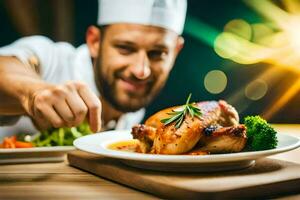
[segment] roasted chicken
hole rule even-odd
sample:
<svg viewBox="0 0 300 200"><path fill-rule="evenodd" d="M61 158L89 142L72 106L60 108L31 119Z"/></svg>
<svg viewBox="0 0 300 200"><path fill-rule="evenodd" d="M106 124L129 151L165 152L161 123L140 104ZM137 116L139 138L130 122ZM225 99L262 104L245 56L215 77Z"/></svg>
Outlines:
<svg viewBox="0 0 300 200"><path fill-rule="evenodd" d="M244 125L237 125L239 126L221 127L211 126L205 129L203 135L194 149L194 152L199 151L203 152L216 153L226 153L237 152L241 151L244 147L246 143L247 140L246 135L246 129Z"/></svg>
<svg viewBox="0 0 300 200"><path fill-rule="evenodd" d="M183 122L179 128L176 128L174 123L166 125L160 121L169 116L169 113L175 110L180 110L182 106L171 107L158 112L147 119L145 123L137 125L132 128L132 136L140 141L140 148L143 153L164 154L182 154L192 152L194 152L190 154L199 155L210 153L216 153L237 152L242 150L246 143L246 130L244 126L239 124L239 117L237 111L230 105L224 101L212 101L200 102L194 105L200 109L202 114L200 118L187 115L184 117Z"/></svg>

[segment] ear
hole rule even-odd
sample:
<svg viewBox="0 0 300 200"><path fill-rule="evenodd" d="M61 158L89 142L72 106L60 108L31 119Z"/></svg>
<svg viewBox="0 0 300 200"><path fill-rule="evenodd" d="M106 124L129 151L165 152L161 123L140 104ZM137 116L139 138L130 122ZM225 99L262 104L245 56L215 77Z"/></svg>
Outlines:
<svg viewBox="0 0 300 200"><path fill-rule="evenodd" d="M100 30L98 27L94 26L89 26L86 33L86 42L89 49L90 54L92 58L94 58L98 57L99 50L100 46L101 38L100 39L101 35Z"/></svg>
<svg viewBox="0 0 300 200"><path fill-rule="evenodd" d="M179 52L180 52L184 45L184 38L181 36L179 36L177 40L176 49L175 48L176 52L176 54L177 56Z"/></svg>

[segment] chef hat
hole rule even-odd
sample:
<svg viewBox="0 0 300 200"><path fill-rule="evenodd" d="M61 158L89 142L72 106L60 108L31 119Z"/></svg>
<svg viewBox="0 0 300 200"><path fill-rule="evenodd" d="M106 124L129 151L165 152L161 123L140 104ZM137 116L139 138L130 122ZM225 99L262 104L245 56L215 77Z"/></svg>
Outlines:
<svg viewBox="0 0 300 200"><path fill-rule="evenodd" d="M175 31L179 36L183 30L186 12L187 6L186 0L99 0L98 21L98 25L105 25L117 23L130 23L146 25L151 25L156 26Z"/></svg>

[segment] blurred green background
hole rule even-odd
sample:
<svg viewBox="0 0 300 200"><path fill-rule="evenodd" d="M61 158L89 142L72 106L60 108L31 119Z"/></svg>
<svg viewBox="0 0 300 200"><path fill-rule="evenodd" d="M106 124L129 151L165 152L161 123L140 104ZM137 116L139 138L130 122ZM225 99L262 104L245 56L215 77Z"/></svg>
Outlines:
<svg viewBox="0 0 300 200"><path fill-rule="evenodd" d="M285 31L298 31L300 24L300 20L295 22L299 27L293 25L285 29L284 18L299 11L300 4L298 0L275 1L255 0L250 1L232 0L221 1L217 0L189 0L187 18L183 35L185 39L185 46L178 58L166 86L152 104L147 107L146 117L163 108L170 106L184 103L189 93L193 93L192 100L199 101L225 99L236 107L242 118L247 115L261 115L273 123L300 123L300 58L297 54L297 48L291 47L292 50L286 51L287 44L298 44L291 39ZM0 46L6 45L23 36L38 34L45 35L56 41L68 41L77 47L84 42L86 28L91 24L95 24L97 15L97 0L88 1L76 0L0 0ZM218 52L216 40L218 37L225 40L225 52ZM229 37L229 40L219 37L225 30L233 34L235 38ZM243 47L243 55L236 51L236 43ZM285 56L293 55L293 62L285 61ZM231 57L227 55L233 51L239 56ZM248 58L245 60L240 60L243 56ZM279 39L274 43L274 36ZM276 15L276 12L283 13L282 15ZM257 44L254 49L253 44Z"/></svg>

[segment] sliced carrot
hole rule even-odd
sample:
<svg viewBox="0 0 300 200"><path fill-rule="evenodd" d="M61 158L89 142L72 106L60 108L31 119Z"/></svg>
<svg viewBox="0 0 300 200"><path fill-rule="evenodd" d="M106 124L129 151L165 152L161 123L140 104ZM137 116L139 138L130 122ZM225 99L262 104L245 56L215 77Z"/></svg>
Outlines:
<svg viewBox="0 0 300 200"><path fill-rule="evenodd" d="M10 136L9 139L13 141L11 142L16 142L17 140L17 139L16 135L12 135L14 136Z"/></svg>
<svg viewBox="0 0 300 200"><path fill-rule="evenodd" d="M33 146L33 144L29 142L16 141L15 143L15 147L18 148L32 148Z"/></svg>
<svg viewBox="0 0 300 200"><path fill-rule="evenodd" d="M6 148L16 148L15 145L16 138L12 136L13 137L5 137L3 141L3 147Z"/></svg>
<svg viewBox="0 0 300 200"><path fill-rule="evenodd" d="M0 143L0 148L29 148L33 147L33 144L29 142L27 142L17 141L17 140L16 136L12 136L8 137L5 137L2 143L1 145Z"/></svg>

